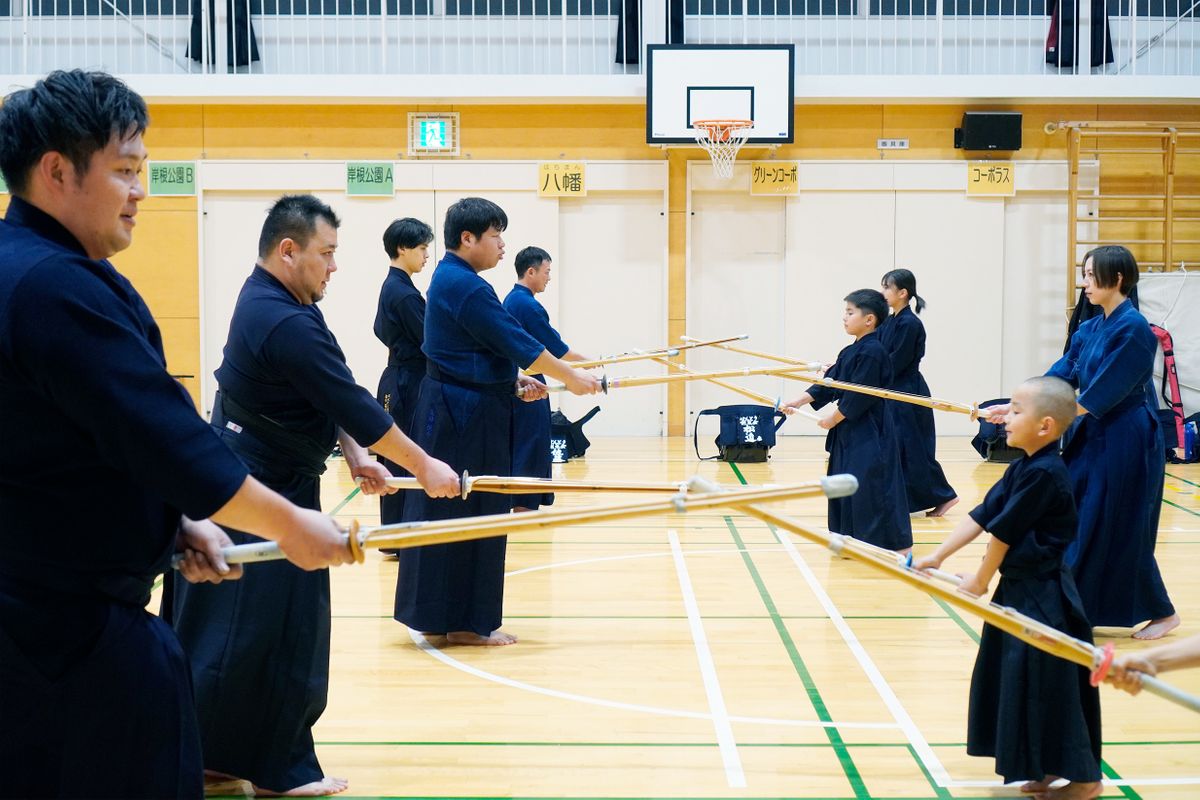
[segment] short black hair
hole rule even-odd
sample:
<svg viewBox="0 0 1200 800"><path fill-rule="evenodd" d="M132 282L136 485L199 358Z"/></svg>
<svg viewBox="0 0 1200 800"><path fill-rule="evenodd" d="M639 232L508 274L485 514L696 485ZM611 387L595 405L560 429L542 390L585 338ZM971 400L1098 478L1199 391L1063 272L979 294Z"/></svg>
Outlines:
<svg viewBox="0 0 1200 800"><path fill-rule="evenodd" d="M482 237L491 227L503 232L507 228L508 218L502 208L493 202L480 197L466 197L455 202L447 211L444 226L444 235L445 247L449 250L457 250L461 245L462 234L467 231L477 237Z"/></svg>
<svg viewBox="0 0 1200 800"><path fill-rule="evenodd" d="M873 289L861 289L849 293L843 300L865 313L875 315L875 328L878 329L886 319L888 314L888 307L886 301L881 292Z"/></svg>
<svg viewBox="0 0 1200 800"><path fill-rule="evenodd" d="M1118 285L1118 275L1122 276L1120 283L1120 291L1123 296L1128 296L1139 280L1139 271L1135 257L1128 248L1118 245L1104 245L1091 250L1084 256L1084 265L1090 257L1092 263L1094 284L1101 288L1112 288Z"/></svg>
<svg viewBox="0 0 1200 800"><path fill-rule="evenodd" d="M383 235L383 246L389 259L398 258L400 249L412 249L433 241L434 235L431 227L423 221L409 217L394 220L386 229Z"/></svg>
<svg viewBox="0 0 1200 800"><path fill-rule="evenodd" d="M910 301L915 300L915 311L919 315L926 305L925 300L916 292L916 277L909 269L899 268L885 273L881 280L881 285L885 287L890 285L898 290L906 290Z"/></svg>
<svg viewBox="0 0 1200 800"><path fill-rule="evenodd" d="M75 69L68 71L56 70L27 89L21 89L8 94L0 108L0 169L11 193L20 196L27 192L31 170L47 152L59 152L69 159L80 177L87 173L93 154L107 147L113 139L126 140L143 133L150 122L144 99L120 80L104 72Z"/></svg>
<svg viewBox="0 0 1200 800"><path fill-rule="evenodd" d="M283 195L269 210L260 234L259 245L259 258L265 258L284 238L290 238L303 248L315 232L317 220L321 218L336 230L340 225L340 220L331 207L311 194L303 195Z"/></svg>
<svg viewBox="0 0 1200 800"><path fill-rule="evenodd" d="M538 269L543 263L552 261L548 252L541 248L534 246L528 246L519 251L515 258L514 264L517 275L519 279L524 277L526 271L531 268Z"/></svg>

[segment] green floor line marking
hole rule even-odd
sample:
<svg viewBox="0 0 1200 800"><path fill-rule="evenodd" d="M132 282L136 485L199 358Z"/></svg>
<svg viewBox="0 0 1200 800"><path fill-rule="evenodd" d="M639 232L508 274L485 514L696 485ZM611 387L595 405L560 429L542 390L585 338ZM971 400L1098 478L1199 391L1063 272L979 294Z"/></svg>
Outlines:
<svg viewBox="0 0 1200 800"><path fill-rule="evenodd" d="M435 746L458 747L598 747L713 748L720 747L716 742L576 742L550 741L318 741L318 746L410 746L414 747ZM769 742L739 743L738 747L757 748L827 748L835 746L830 742ZM1134 746L1165 746L1200 745L1200 740L1166 740L1162 741L1103 741L1103 747ZM844 742L846 748L912 748L911 744L907 742ZM938 742L929 744L930 748L961 749L966 747L966 742Z"/></svg>
<svg viewBox="0 0 1200 800"><path fill-rule="evenodd" d="M519 796L510 794L499 796L467 795L434 795L427 794L406 796L400 795L335 795L341 800L580 800L581 795L567 796ZM695 796L681 797L659 796L644 794L635 796L611 797L586 796L586 800L696 800ZM734 797L710 797L706 795L703 800L796 800L796 795L781 797L738 796ZM872 800L943 800L938 797L904 796L906 797L877 797ZM857 800L853 797L831 796L811 797L805 796L801 800ZM211 800L246 800L246 795L231 795L209 796Z"/></svg>
<svg viewBox="0 0 1200 800"><path fill-rule="evenodd" d="M1177 508L1195 516L1200 516L1200 512L1197 511L1178 504L1164 498L1163 498L1162 502L1172 507Z"/></svg>
<svg viewBox="0 0 1200 800"><path fill-rule="evenodd" d="M943 600L939 598L931 596L935 603L939 605L945 612L976 644L980 644L980 634L971 626L947 603Z"/></svg>
<svg viewBox="0 0 1200 800"><path fill-rule="evenodd" d="M716 748L720 745L715 742L567 742L549 741L475 742L399 741L395 742L379 741L347 742L341 741L317 742L317 746L416 746L481 747L551 747L642 748ZM739 743L737 747L756 748L828 748L833 746L830 742L782 743ZM845 747L880 748L900 748L910 746L902 742L894 743L846 743Z"/></svg>
<svg viewBox="0 0 1200 800"><path fill-rule="evenodd" d="M822 722L833 722L828 709L803 659L777 608L750 554L742 552L742 559L772 621L796 672L809 695L809 701ZM837 728L822 728L838 756L838 760L856 797L869 799L871 795L846 747ZM725 517L725 522L740 551L745 551L745 544L732 517ZM746 480L737 464L730 462L730 467L742 485L746 486Z"/></svg>
<svg viewBox="0 0 1200 800"><path fill-rule="evenodd" d="M905 746L938 798L943 798L943 800L949 800L954 796L944 787L938 786L914 748L910 743L906 743Z"/></svg>
<svg viewBox="0 0 1200 800"><path fill-rule="evenodd" d="M333 510L329 512L329 516L334 516L344 507L357 495L360 493L360 488L356 486Z"/></svg>
<svg viewBox="0 0 1200 800"><path fill-rule="evenodd" d="M1196 487L1200 487L1200 483L1197 483L1187 479L1173 474L1169 472L1165 472L1166 476L1190 485Z"/></svg>
<svg viewBox="0 0 1200 800"><path fill-rule="evenodd" d="M773 622L774 626L820 720L824 722L833 721L813 679L800 655L797 647L786 627L750 553L741 551L742 559ZM870 794L838 730L832 727L822 728L833 747L837 757L856 798L869 800ZM739 550L746 550L745 545L732 518L725 515L725 521ZM742 485L748 484L736 465L730 461L729 465Z"/></svg>
<svg viewBox="0 0 1200 800"><path fill-rule="evenodd" d="M1129 800L1142 800L1141 796L1131 787L1125 786L1115 787L1121 794L1121 795ZM1110 779L1121 780L1121 777L1103 758L1100 763L1102 773Z"/></svg>
<svg viewBox="0 0 1200 800"><path fill-rule="evenodd" d="M163 585L164 576L160 575L157 579L152 586L152 592L157 590Z"/></svg>
<svg viewBox="0 0 1200 800"><path fill-rule="evenodd" d="M820 720L824 722L832 722L832 718L811 676L800 655L797 647L781 617L750 554L742 551L742 559L774 624L775 628ZM836 755L857 799L869 800L870 795L860 774L850 755L840 734L836 728L824 726L823 730L835 750ZM731 517L724 517L738 548L743 548L743 542Z"/></svg>

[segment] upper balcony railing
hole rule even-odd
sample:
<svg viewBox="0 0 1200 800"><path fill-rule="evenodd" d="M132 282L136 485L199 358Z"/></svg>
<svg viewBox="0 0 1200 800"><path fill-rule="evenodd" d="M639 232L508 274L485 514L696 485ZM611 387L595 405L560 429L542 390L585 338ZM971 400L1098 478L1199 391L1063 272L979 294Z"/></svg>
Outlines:
<svg viewBox="0 0 1200 800"><path fill-rule="evenodd" d="M124 76L223 75L250 73L270 75L443 76L461 75L626 76L641 74L643 45L654 42L796 43L798 76L1064 76L1200 76L1196 0L1050 0L224 0L0 0L0 74L36 75L60 67L102 68Z"/></svg>

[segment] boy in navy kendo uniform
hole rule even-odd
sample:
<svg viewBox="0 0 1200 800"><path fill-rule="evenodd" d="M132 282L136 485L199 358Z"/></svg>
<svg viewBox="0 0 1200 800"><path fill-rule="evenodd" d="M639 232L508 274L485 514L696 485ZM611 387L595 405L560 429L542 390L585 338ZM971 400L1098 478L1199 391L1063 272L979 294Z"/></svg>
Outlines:
<svg viewBox="0 0 1200 800"><path fill-rule="evenodd" d="M1047 376L1030 379L1016 389L1006 421L1007 443L1026 454L1009 465L1001 479L933 554L915 561L914 569L934 568L985 530L992 534L981 567L961 583L960 590L976 596L984 594L997 568L1002 575L991 602L1013 609L1090 644L1093 635L1071 572L1064 564L1064 553L1077 534L1077 513L1069 472L1059 453L1059 439L1076 417L1075 390L1062 379ZM967 743L968 754L995 758L997 772L1006 782L1028 778L1021 791L1049 799L1089 800L1101 794L1101 739L1099 690L1090 685L1088 669L1041 651L991 626L985 626L971 682ZM1068 784L1052 789L1049 784L1064 778Z"/></svg>
<svg viewBox="0 0 1200 800"><path fill-rule="evenodd" d="M900 466L898 445L884 399L870 395L840 390L816 384L795 400L781 406L781 411L788 414L809 403L817 410L835 400L839 407L817 424L827 432L826 447L829 457L827 474L850 473L858 479L860 489L851 496L829 500L828 525L830 531L847 535L890 550L905 552L912 548L912 534L904 481ZM856 340L841 351L825 376L831 379L875 387L888 387L892 380L891 357L881 343L877 331L888 314L886 301L880 291L861 289L846 295L842 326Z"/></svg>

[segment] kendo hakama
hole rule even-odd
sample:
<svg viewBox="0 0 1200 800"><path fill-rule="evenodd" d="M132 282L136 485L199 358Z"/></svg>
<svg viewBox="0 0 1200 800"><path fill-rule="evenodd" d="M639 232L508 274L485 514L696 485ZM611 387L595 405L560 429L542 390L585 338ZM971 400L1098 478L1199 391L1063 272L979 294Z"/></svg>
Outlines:
<svg viewBox="0 0 1200 800"><path fill-rule="evenodd" d="M513 451L512 476L543 478L552 478L552 460L550 450L551 422L551 405L548 397L529 402L513 397ZM526 286L517 283L504 299L503 306L521 325L523 329L537 340L556 358L562 358L570 349L549 322L548 313ZM554 501L554 493L543 493L511 496L512 506L536 510L542 505L551 505ZM545 382L545 375L535 374L534 379Z"/></svg>
<svg viewBox="0 0 1200 800"><path fill-rule="evenodd" d="M283 791L324 778L315 752L311 729L327 705L330 635L330 589L328 569L305 571L283 560L253 565L239 581L217 585L176 583L172 620L192 664L206 768L247 780L262 788ZM219 387L211 424L260 481L300 507L319 510L319 480L341 427L359 443L375 443L393 424L371 395L354 382L343 354L316 305L301 305L268 271L256 266L239 294L217 378ZM263 541L252 534L229 530L235 544Z"/></svg>
<svg viewBox="0 0 1200 800"><path fill-rule="evenodd" d="M412 439L431 456L445 462L455 470L479 475L511 473L513 399L518 364L527 368L544 350L503 308L492 287L455 253L447 253L436 267L428 292L424 350L428 359L426 376L422 381L414 415ZM437 634L464 630L488 637L501 626L502 616L506 537L495 537L475 541L400 550L394 618L412 629ZM405 504L404 521L449 519L509 512L512 504L508 495L478 492L463 499L434 499L414 492Z"/></svg>
<svg viewBox="0 0 1200 800"><path fill-rule="evenodd" d="M0 227L0 652L0 797L202 798L203 766L188 663L174 634L161 619L145 611L155 577L169 570L182 512L195 519L208 518L232 498L248 474L196 412L187 393L167 373L159 328L135 288L107 262L88 259L79 243L53 218L15 196ZM52 531L47 530L47 510L53 513Z"/></svg>
<svg viewBox="0 0 1200 800"><path fill-rule="evenodd" d="M1164 440L1148 386L1158 343L1145 318L1126 299L1108 317L1098 316L1084 322L1072 337L1069 350L1046 374L1063 378L1080 390L1078 401L1089 413L1079 417L1066 435L1063 456L1072 478L1079 516L1078 536L1066 554L1090 623L1096 626L1132 627L1143 621L1168 617L1175 613L1154 556L1164 485Z"/></svg>
<svg viewBox="0 0 1200 800"><path fill-rule="evenodd" d="M956 493L946 479L942 468L936 459L936 438L933 409L905 402L890 402L886 404L895 431L910 513L934 508L955 498ZM881 343L891 356L894 378L890 389L926 397L932 395L927 383L918 368L925 352L926 335L923 323L910 308L906 307L888 317L879 332Z"/></svg>
<svg viewBox="0 0 1200 800"><path fill-rule="evenodd" d="M315 753L311 731L327 704L331 605L328 569L305 571L285 561L267 561L247 567L241 581L217 585L174 582L172 623L186 648L192 664L206 768L254 782L256 786L281 791L322 779L324 775ZM320 510L319 477L325 463L285 457L279 448L267 445L245 427L238 434L224 426L233 420L218 401L211 420L228 446L248 465L254 477L299 507ZM226 528L234 545L262 542L258 536Z"/></svg>
<svg viewBox="0 0 1200 800"><path fill-rule="evenodd" d="M828 500L829 529L890 550L902 550L912 546L911 525L896 441L890 416L882 399L861 393L842 391L814 384L807 389L816 410L835 400L846 419L827 432L826 449L829 454L827 475L849 473L857 478L860 487L852 496ZM825 375L832 379L877 387L887 387L892 379L891 361L876 333L863 336L840 352L835 363Z"/></svg>
<svg viewBox="0 0 1200 800"><path fill-rule="evenodd" d="M1100 781L1101 730L1099 690L1091 685L1085 668L1043 652L990 625L984 626L971 683L968 717L967 753L996 759L996 772L1007 782L1023 779L1041 780L1049 774L1081 782ZM1057 452L1058 442L1011 463L1002 478L970 514L973 520L1009 547L999 568L1001 577L991 602L1011 608L1080 640L1092 643L1091 627L1063 555L1075 536L1076 514L1070 476Z"/></svg>
<svg viewBox="0 0 1200 800"><path fill-rule="evenodd" d="M380 377L376 398L379 403L391 416L400 431L412 438L411 423L421 383L426 371L426 361L422 351L425 301L407 271L391 266L381 288L373 330L376 336L388 349L388 362ZM381 524L392 524L402 521L405 499L411 492L399 491L389 495L380 495ZM410 475L403 467L379 455L379 459L397 478Z"/></svg>

